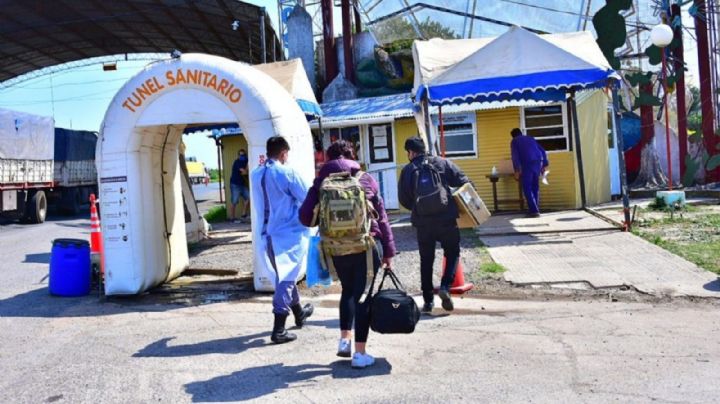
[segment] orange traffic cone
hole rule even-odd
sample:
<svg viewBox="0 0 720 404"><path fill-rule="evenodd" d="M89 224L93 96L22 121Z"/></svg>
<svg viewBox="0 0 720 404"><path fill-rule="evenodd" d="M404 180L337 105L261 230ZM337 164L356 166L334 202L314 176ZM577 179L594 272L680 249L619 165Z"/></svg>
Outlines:
<svg viewBox="0 0 720 404"><path fill-rule="evenodd" d="M474 288L474 284L470 283L465 283L462 260L458 258L457 268L455 274L453 282L450 288L450 294L463 294L468 291ZM446 269L446 259L447 258L443 257L443 277ZM437 293L438 289L436 287L435 292Z"/></svg>
<svg viewBox="0 0 720 404"><path fill-rule="evenodd" d="M96 205L97 201L94 194L91 194L89 199L90 201L91 237L90 243L91 245L91 262L99 267L100 278L102 279L104 274L103 251L102 236L99 218Z"/></svg>

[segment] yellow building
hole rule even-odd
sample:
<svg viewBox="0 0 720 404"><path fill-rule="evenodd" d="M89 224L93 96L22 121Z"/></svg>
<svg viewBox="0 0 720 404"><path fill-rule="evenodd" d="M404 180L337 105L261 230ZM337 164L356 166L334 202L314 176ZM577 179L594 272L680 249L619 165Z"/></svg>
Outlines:
<svg viewBox="0 0 720 404"><path fill-rule="evenodd" d="M499 166L501 161L510 159L510 130L518 126L527 134L535 137L547 151L550 164L549 185L541 185L540 194L541 208L545 210L575 209L581 207L580 187L570 114L565 103L536 105L529 107L507 107L491 103L448 108L443 108L443 122L447 156L462 168L474 184L481 197L492 210L492 187L488 178L493 166ZM418 135L417 124L412 114L413 107L408 94L323 103L323 144L325 148L333 139L342 138L355 142L359 161L379 180L386 205L389 209L400 209L397 194L397 179L402 168L408 162L404 146L405 139ZM589 206L610 200L610 170L608 162L608 96L602 91L591 91L577 94L578 112L587 200ZM518 184L510 177L504 177L497 184L498 199L518 199ZM517 210L519 205L501 204L500 210ZM310 124L318 135L319 122ZM433 115L433 122L437 126L437 116Z"/></svg>

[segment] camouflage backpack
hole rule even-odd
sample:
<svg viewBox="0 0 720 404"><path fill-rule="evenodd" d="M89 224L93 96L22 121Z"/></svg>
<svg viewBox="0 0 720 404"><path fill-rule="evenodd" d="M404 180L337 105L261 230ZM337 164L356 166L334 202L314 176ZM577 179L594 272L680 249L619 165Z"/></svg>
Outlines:
<svg viewBox="0 0 720 404"><path fill-rule="evenodd" d="M376 243L370 232L371 220L378 218L377 213L367 198L364 189L359 180L364 173L359 170L354 176L347 172L334 173L324 179L319 190L319 208L317 212L324 262L328 268L336 273L331 256L343 256L362 252L366 252L368 272L372 274L372 249Z"/></svg>

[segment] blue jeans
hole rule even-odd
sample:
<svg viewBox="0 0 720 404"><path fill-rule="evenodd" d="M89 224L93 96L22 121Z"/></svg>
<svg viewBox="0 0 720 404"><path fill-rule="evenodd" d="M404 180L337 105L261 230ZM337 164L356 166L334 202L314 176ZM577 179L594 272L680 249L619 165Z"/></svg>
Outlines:
<svg viewBox="0 0 720 404"><path fill-rule="evenodd" d="M241 196L245 201L249 200L249 191L247 187L242 185L239 185L231 183L230 185L231 195L231 202L233 205L237 205Z"/></svg>

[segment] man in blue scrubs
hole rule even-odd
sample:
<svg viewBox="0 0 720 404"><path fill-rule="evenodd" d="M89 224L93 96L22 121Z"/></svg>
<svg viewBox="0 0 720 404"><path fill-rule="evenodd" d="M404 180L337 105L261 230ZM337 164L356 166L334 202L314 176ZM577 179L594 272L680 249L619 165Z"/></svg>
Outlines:
<svg viewBox="0 0 720 404"><path fill-rule="evenodd" d="M523 134L520 129L514 128L511 132L512 139L511 144L511 151L512 159L515 175L515 179L521 181L524 195L528 205L528 212L527 217L539 217L539 183L540 177L545 171L549 164L546 152L532 136L528 136Z"/></svg>
<svg viewBox="0 0 720 404"><path fill-rule="evenodd" d="M274 324L271 339L276 344L294 341L298 336L287 331L285 325L287 317L292 313L297 327L302 327L308 317L312 315L314 309L311 304L301 305L296 283L304 264L309 246L309 230L299 222L299 208L307 194L309 187L300 174L286 164L288 160L289 144L282 136L275 136L268 139L266 153L268 158L264 164L254 169L251 173L254 202L261 213L262 223L262 240L257 241L265 245L265 250L270 263L276 274L276 280L273 301Z"/></svg>

